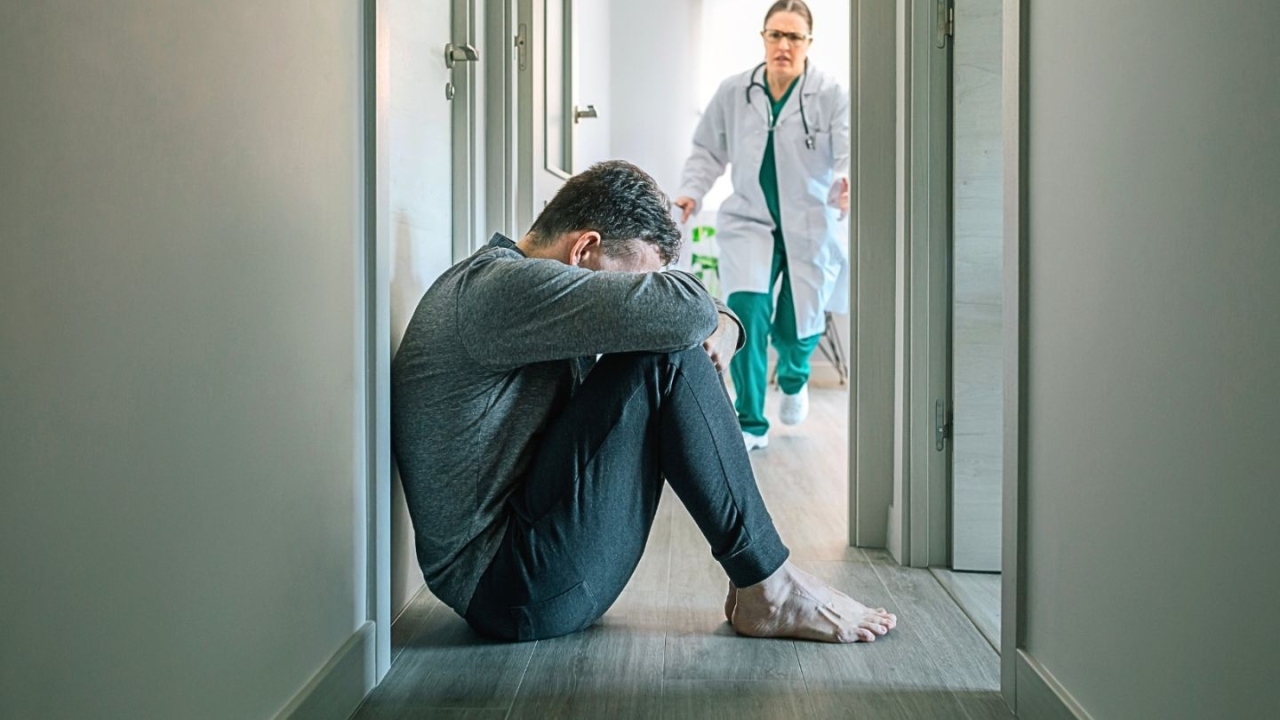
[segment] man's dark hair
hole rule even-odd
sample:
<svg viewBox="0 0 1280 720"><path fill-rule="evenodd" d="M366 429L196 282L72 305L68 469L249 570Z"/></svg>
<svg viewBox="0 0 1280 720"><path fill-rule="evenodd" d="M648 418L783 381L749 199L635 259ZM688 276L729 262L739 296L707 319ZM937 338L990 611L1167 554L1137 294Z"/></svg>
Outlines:
<svg viewBox="0 0 1280 720"><path fill-rule="evenodd" d="M602 236L601 250L610 257L622 257L635 253L634 241L645 242L655 246L663 263L668 265L678 257L681 243L680 231L671 215L669 198L661 191L654 179L635 165L624 161L605 161L597 164L569 179L542 211L530 230L531 241L543 246L568 233L595 230Z"/></svg>

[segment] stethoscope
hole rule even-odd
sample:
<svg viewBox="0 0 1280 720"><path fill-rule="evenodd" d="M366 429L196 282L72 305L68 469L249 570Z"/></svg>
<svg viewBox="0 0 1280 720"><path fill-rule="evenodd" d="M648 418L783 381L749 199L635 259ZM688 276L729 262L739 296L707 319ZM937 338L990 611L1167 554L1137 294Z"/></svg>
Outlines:
<svg viewBox="0 0 1280 720"><path fill-rule="evenodd" d="M816 142L810 131L803 99L808 70L808 61L806 58L804 70L801 77L799 92L800 115L802 120L805 137L805 146L812 151L816 148ZM769 99L769 91L767 86L757 80L757 76L768 63L761 62L751 73L750 82L745 91L746 100L748 105L752 105L751 91L756 88L760 88ZM769 131L772 132L775 125L775 119L773 114L772 103L766 103L766 109L768 116Z"/></svg>

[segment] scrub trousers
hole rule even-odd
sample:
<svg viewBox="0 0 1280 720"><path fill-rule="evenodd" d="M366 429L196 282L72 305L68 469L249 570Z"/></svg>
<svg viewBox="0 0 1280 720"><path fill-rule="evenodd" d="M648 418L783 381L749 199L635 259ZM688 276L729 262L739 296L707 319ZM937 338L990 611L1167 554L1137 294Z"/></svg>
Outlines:
<svg viewBox="0 0 1280 720"><path fill-rule="evenodd" d="M696 348L674 353L622 353L603 356L540 438L533 462L506 505L507 525L497 553L483 575L463 617L480 634L503 640L526 641L555 637L583 629L603 615L621 593L641 559L664 486L664 476L709 543L711 553L738 588L757 584L778 569L789 555L761 498L723 381L704 350Z"/></svg>
<svg viewBox="0 0 1280 720"><path fill-rule="evenodd" d="M736 292L729 295L726 303L744 325L747 342L731 360L730 371L737 397L736 410L742 431L759 436L767 433L770 425L764 415L765 395L768 382L768 340L770 336L778 355L777 378L780 389L787 394L796 394L807 384L811 371L810 359L822 337L821 333L798 339L793 298L783 236L776 230L769 288L775 287L780 274L782 280L775 307L771 293Z"/></svg>

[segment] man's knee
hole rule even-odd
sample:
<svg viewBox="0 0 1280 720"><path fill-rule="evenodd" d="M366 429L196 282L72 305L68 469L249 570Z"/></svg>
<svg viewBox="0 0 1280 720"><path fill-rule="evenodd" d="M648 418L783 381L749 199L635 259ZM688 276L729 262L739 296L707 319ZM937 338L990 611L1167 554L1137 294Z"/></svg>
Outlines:
<svg viewBox="0 0 1280 720"><path fill-rule="evenodd" d="M633 352L612 354L603 356L597 366L612 365L632 366L643 369L673 367L684 367L692 364L705 365L714 367L710 358L705 350L700 345L682 350L667 352Z"/></svg>

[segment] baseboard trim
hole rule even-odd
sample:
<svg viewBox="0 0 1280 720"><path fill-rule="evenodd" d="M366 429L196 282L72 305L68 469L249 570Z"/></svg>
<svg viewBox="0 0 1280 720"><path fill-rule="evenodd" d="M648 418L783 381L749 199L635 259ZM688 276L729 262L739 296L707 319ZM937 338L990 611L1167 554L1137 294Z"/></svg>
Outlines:
<svg viewBox="0 0 1280 720"><path fill-rule="evenodd" d="M1021 720L1092 720L1092 718L1053 676L1037 661L1023 650L1019 650L1017 657L1017 717Z"/></svg>
<svg viewBox="0 0 1280 720"><path fill-rule="evenodd" d="M276 720L346 720L351 717L375 685L376 666L375 623L368 621L357 630L330 660L276 716Z"/></svg>

